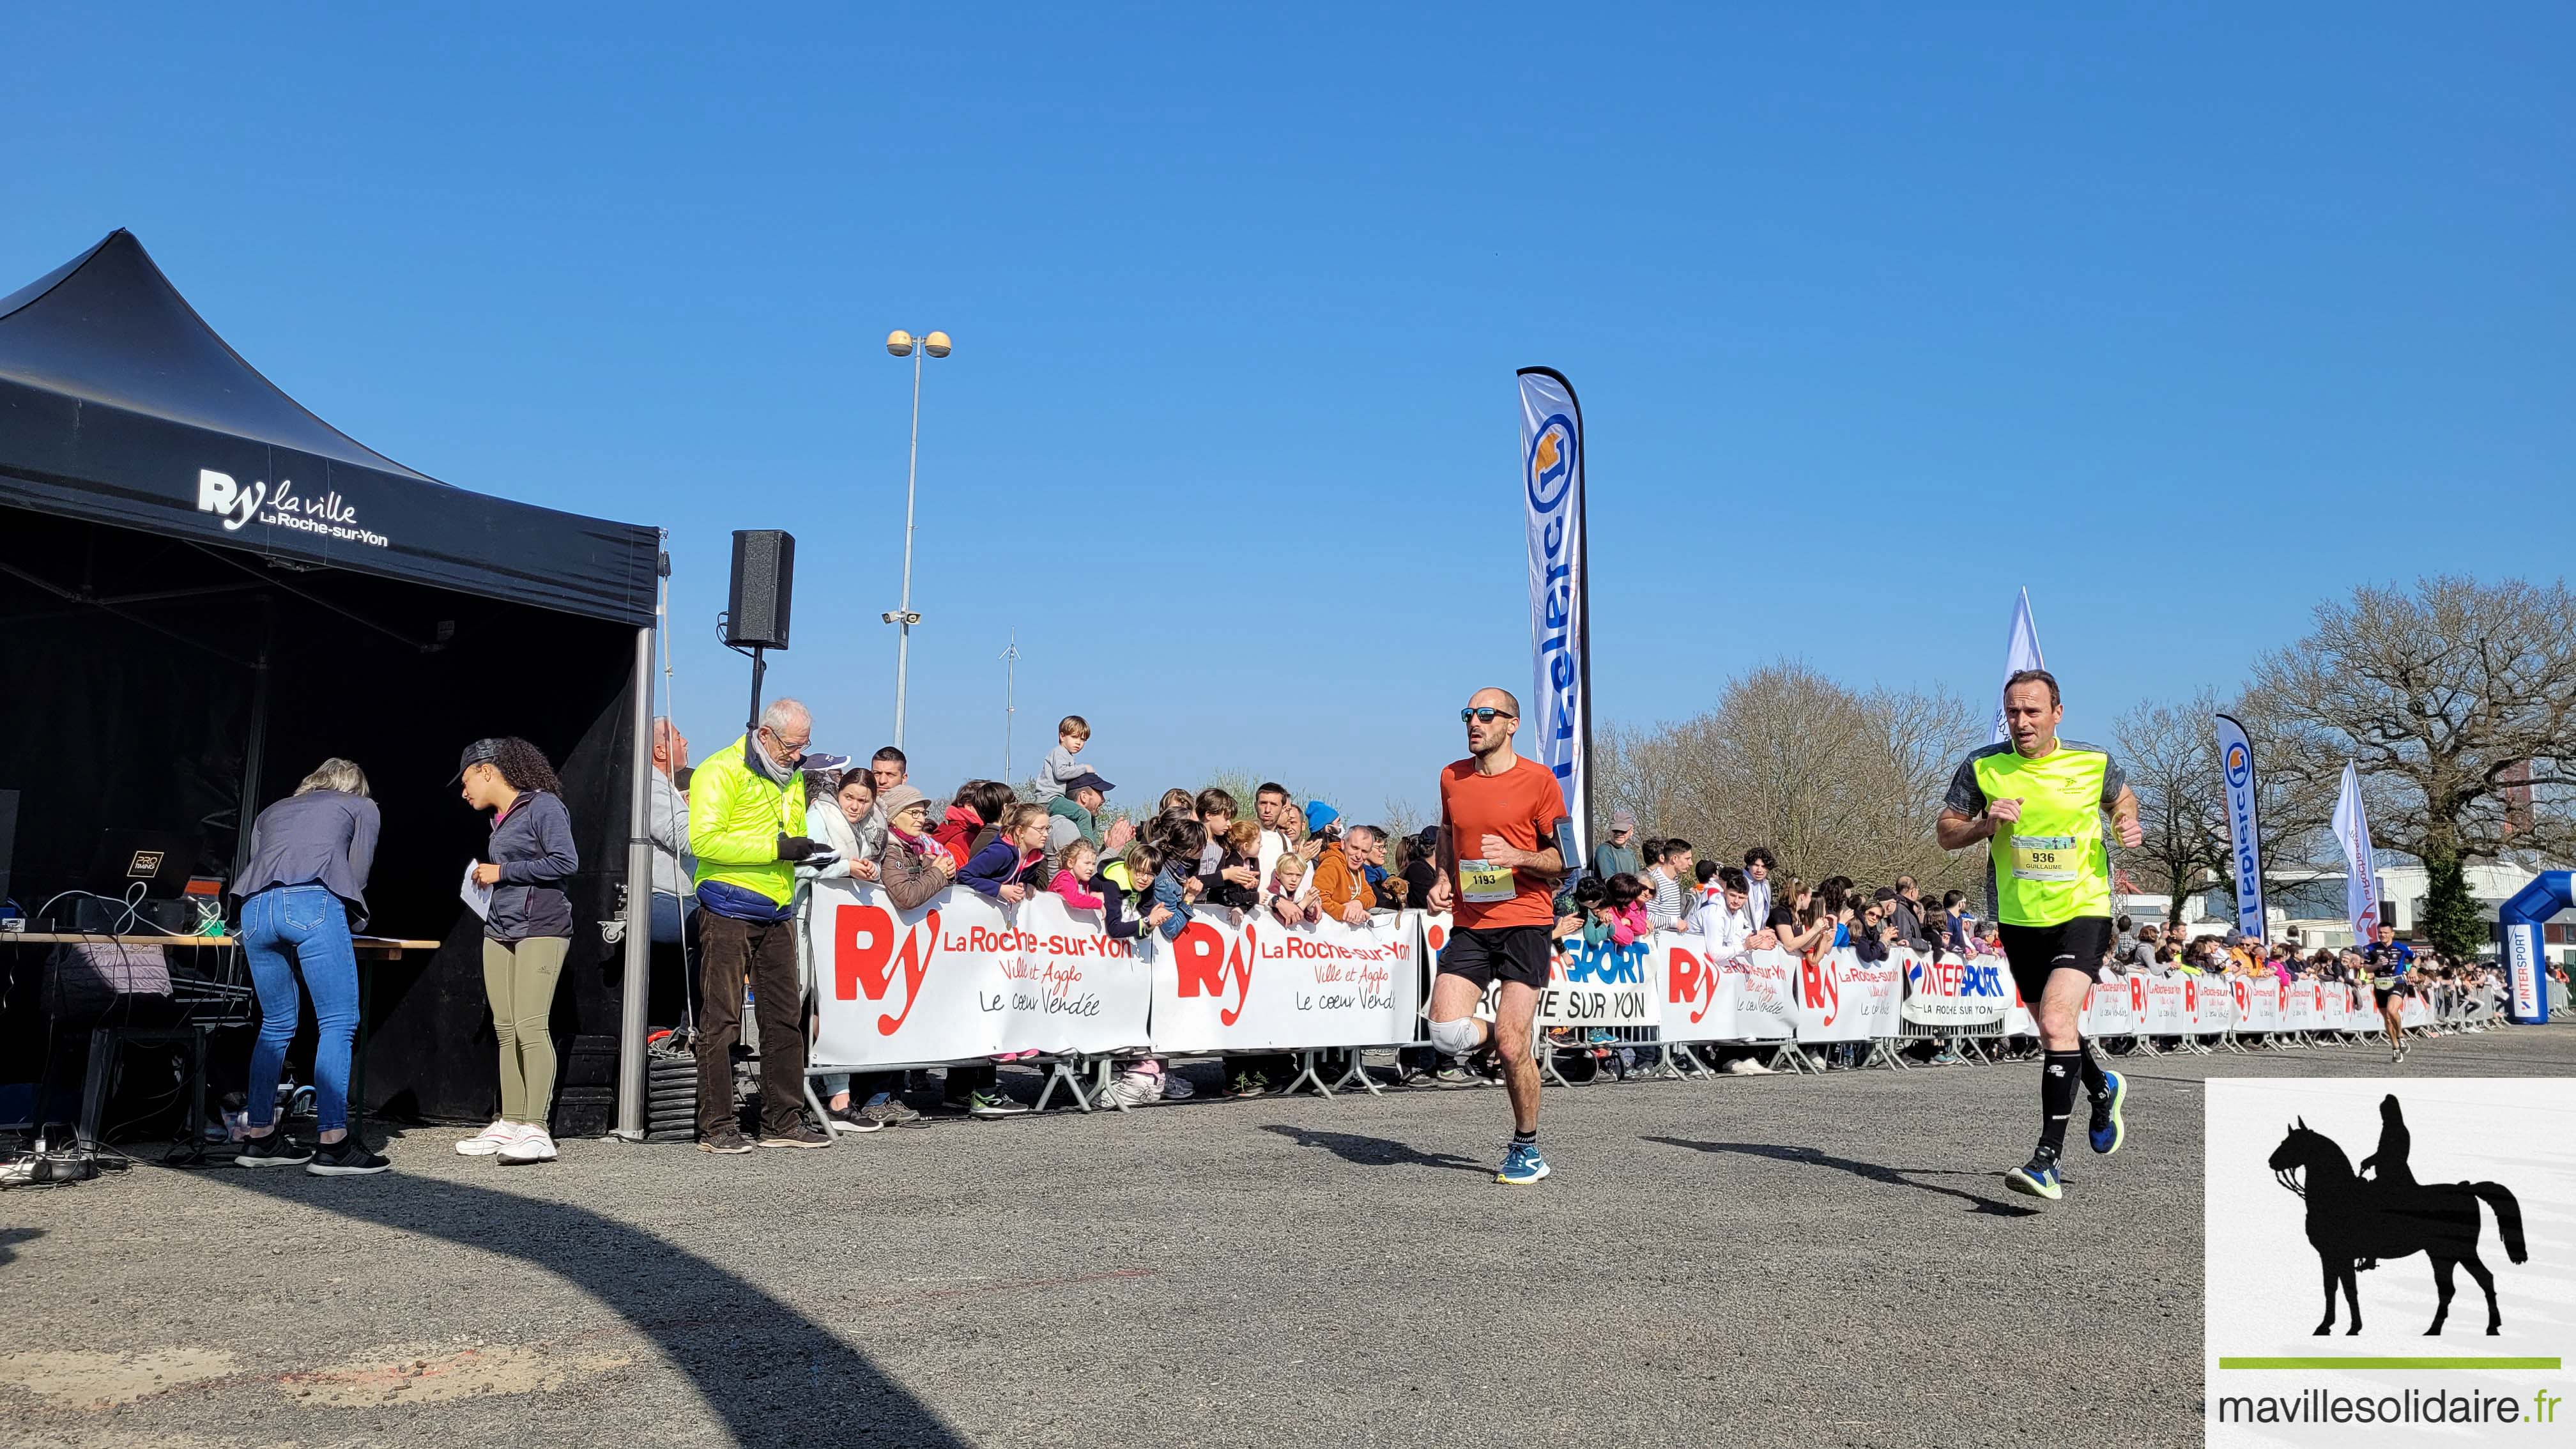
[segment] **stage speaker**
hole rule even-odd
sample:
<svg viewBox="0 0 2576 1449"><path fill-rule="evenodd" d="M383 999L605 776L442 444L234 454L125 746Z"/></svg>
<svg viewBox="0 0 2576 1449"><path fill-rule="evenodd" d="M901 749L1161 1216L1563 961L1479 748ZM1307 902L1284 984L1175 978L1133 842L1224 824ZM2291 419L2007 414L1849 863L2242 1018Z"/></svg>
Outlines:
<svg viewBox="0 0 2576 1449"><path fill-rule="evenodd" d="M794 548L793 536L782 530L735 530L734 535L725 642L738 648L788 649Z"/></svg>

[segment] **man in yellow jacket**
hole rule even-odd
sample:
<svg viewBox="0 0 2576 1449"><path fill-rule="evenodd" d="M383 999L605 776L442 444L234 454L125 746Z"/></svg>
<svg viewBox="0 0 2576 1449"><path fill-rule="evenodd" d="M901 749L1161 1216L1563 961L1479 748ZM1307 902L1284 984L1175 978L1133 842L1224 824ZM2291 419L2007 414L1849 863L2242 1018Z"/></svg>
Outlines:
<svg viewBox="0 0 2576 1449"><path fill-rule="evenodd" d="M796 700L782 697L768 705L752 735L738 738L695 766L689 797L689 839L701 928L701 985L696 1045L700 1150L726 1155L751 1151L736 1118L730 1051L740 1036L740 1015L747 978L754 998L761 1042L761 1147L821 1148L829 1139L802 1118L806 1047L795 939L795 867L820 847L805 836L806 802L801 764L813 733L809 711Z"/></svg>

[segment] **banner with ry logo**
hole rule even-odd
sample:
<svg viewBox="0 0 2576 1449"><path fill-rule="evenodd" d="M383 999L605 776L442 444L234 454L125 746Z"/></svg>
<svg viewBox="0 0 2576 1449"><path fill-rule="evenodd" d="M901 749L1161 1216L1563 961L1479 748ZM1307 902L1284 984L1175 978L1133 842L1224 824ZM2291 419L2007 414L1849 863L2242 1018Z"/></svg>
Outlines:
<svg viewBox="0 0 2576 1449"><path fill-rule="evenodd" d="M2193 1035L2223 1035L2235 1027L2237 1020L2236 1001L2229 982L2220 977L2184 972L2185 1011Z"/></svg>
<svg viewBox="0 0 2576 1449"><path fill-rule="evenodd" d="M1677 1042L1783 1041L1793 1036L1789 998L1794 988L1797 960L1779 950L1757 951L1735 960L1712 965L1701 956L1702 939L1697 933L1657 931L1653 936L1648 968L1650 982L1661 983L1661 1039Z"/></svg>
<svg viewBox="0 0 2576 1449"><path fill-rule="evenodd" d="M1412 1043L1418 996L1416 945L1426 937L1417 920L1406 915L1376 915L1363 927L1329 920L1291 929L1266 915L1247 915L1236 925L1223 910L1201 909L1176 940L1154 938L1148 949L1152 992L1152 1047L1167 1052L1252 1051Z"/></svg>
<svg viewBox="0 0 2576 1449"><path fill-rule="evenodd" d="M1146 968L1129 942L1108 939L1095 911L1072 911L1054 894L1038 894L1013 907L952 887L913 911L897 911L874 884L847 880L812 881L806 935L821 1020L809 1060L816 1065L863 1067L954 1061L1020 1051L1101 1053L1144 1046L1149 998Z"/></svg>
<svg viewBox="0 0 2576 1449"><path fill-rule="evenodd" d="M1422 963L1417 975L1419 984L1417 1015L1427 1022L1431 1006L1431 993L1438 974L1440 955L1454 926L1451 914L1408 911L1406 917L1417 922ZM1478 1019L1491 1022L1497 1019L1500 981L1487 982L1484 994L1472 1014ZM1427 1034L1420 1034L1417 1040L1427 1040Z"/></svg>
<svg viewBox="0 0 2576 1449"><path fill-rule="evenodd" d="M2143 986L2145 1003L2139 1026L2141 1034L2153 1036L2182 1036L2190 1031L2190 1017L2186 1005L2187 979L2180 976L2149 976L2134 978Z"/></svg>
<svg viewBox="0 0 2576 1449"><path fill-rule="evenodd" d="M1867 1040L1899 1034L1904 975L1894 960L1864 964L1846 947L1797 960L1791 1018L1799 1041L1816 1043Z"/></svg>

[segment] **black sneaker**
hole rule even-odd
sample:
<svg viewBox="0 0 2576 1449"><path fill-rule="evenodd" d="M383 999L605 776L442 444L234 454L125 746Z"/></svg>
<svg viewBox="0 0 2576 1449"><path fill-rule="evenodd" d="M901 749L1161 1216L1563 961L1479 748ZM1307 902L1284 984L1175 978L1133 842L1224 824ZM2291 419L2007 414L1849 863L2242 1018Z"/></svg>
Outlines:
<svg viewBox="0 0 2576 1449"><path fill-rule="evenodd" d="M253 1169L297 1166L310 1162L315 1154L311 1149L293 1140L281 1126L264 1136L245 1138L238 1148L234 1158L236 1165Z"/></svg>
<svg viewBox="0 0 2576 1449"><path fill-rule="evenodd" d="M831 1131L856 1134L872 1133L881 1130L887 1125L885 1121L868 1115L851 1105L835 1109L826 1109L826 1121Z"/></svg>
<svg viewBox="0 0 2576 1449"><path fill-rule="evenodd" d="M729 1125L701 1135L698 1145L699 1150L720 1155L736 1155L749 1153L753 1148L737 1128Z"/></svg>
<svg viewBox="0 0 2576 1449"><path fill-rule="evenodd" d="M817 1149L830 1147L829 1136L808 1124L800 1121L793 1127L784 1131L764 1132L759 1143L762 1148Z"/></svg>
<svg viewBox="0 0 2576 1449"><path fill-rule="evenodd" d="M371 1175L388 1171L390 1166L388 1159L367 1149L353 1134L335 1143L321 1145L312 1155L306 1169L309 1174L321 1176Z"/></svg>

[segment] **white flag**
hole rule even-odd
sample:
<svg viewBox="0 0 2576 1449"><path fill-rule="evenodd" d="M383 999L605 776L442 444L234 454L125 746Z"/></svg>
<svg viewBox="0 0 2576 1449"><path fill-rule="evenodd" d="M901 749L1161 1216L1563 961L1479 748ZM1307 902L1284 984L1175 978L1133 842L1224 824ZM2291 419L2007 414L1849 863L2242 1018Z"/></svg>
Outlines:
<svg viewBox="0 0 2576 1449"><path fill-rule="evenodd" d="M1571 814L1577 861L1590 848L1588 647L1585 568L1583 435L1579 405L1568 380L1550 368L1523 368L1518 375L1521 416L1521 488L1526 514L1534 696L1525 703L1518 745L1555 773Z"/></svg>
<svg viewBox="0 0 2576 1449"><path fill-rule="evenodd" d="M2348 762L2342 778L2341 793L2332 817L2332 826L2347 863L2347 911L2353 925L2356 945L2371 942L2380 914L2374 867L2375 854L2366 820L2356 766Z"/></svg>
<svg viewBox="0 0 2576 1449"><path fill-rule="evenodd" d="M2031 613L2027 589L2019 590L2008 639L2005 680L2022 669L2045 668ZM2000 744L2009 738L2002 700L2002 687L1999 685L1998 704L1994 719L1992 742Z"/></svg>

